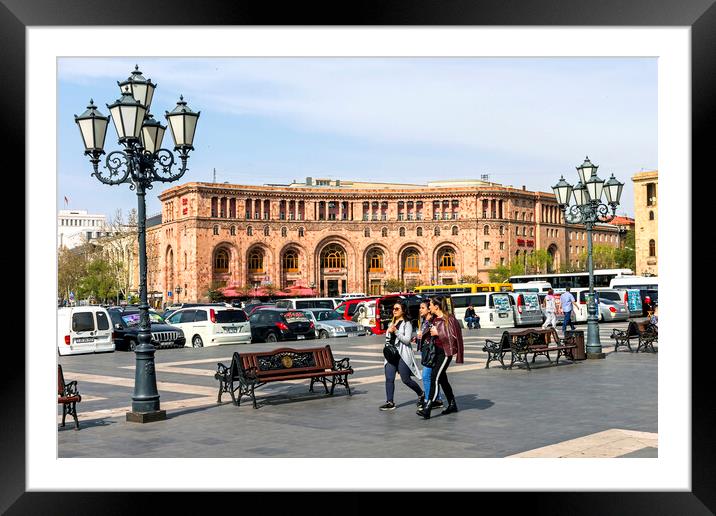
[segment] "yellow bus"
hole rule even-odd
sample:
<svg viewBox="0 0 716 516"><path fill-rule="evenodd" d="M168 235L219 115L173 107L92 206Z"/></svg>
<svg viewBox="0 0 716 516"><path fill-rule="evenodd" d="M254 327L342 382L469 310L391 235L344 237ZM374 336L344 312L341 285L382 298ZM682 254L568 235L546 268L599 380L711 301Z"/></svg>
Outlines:
<svg viewBox="0 0 716 516"><path fill-rule="evenodd" d="M511 283L482 283L478 284L466 283L461 284L433 285L418 286L413 289L415 293L425 295L449 294L464 293L489 292L512 292L513 288Z"/></svg>

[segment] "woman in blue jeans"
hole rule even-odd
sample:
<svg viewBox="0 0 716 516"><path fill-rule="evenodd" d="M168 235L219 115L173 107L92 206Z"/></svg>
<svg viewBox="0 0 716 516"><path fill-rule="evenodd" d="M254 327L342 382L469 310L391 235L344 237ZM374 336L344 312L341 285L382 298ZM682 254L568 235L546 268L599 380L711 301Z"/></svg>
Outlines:
<svg viewBox="0 0 716 516"><path fill-rule="evenodd" d="M417 343L417 351L422 351L424 346L431 337L430 333L431 321L433 315L429 310L427 301L420 302L419 313L418 329L413 341ZM423 364L422 374L422 378L424 390L424 398L418 401L418 407L422 408L425 402L430 396L430 382L432 369ZM441 396L439 386L438 388L438 395L433 405L435 407L442 407L443 403Z"/></svg>

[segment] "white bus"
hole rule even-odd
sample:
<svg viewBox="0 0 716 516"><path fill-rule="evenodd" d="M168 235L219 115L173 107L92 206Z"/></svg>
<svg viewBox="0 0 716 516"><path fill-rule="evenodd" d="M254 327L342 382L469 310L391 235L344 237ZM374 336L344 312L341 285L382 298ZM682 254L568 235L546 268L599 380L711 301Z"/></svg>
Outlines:
<svg viewBox="0 0 716 516"><path fill-rule="evenodd" d="M573 272L571 273L555 273L520 275L516 275L509 278L509 283L524 283L534 281L548 282L553 289L562 289L568 286L572 288L580 288L589 287L589 272ZM633 271L630 269L596 269L593 271L594 277L594 287L610 287L610 283L613 279L628 276L633 276Z"/></svg>
<svg viewBox="0 0 716 516"><path fill-rule="evenodd" d="M624 277L617 277L611 280L609 286L610 288L623 289L627 288L631 289L648 290L658 290L658 276L626 276Z"/></svg>

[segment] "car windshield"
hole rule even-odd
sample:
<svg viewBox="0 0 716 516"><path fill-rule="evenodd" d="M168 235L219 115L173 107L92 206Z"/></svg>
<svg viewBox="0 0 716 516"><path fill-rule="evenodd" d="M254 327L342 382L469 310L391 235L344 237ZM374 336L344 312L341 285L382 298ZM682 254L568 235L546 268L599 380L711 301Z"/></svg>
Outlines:
<svg viewBox="0 0 716 516"><path fill-rule="evenodd" d="M313 312L317 320L322 321L338 320L342 319L341 314L334 310L328 311L321 311Z"/></svg>
<svg viewBox="0 0 716 516"><path fill-rule="evenodd" d="M126 325L131 327L135 326L139 324L140 314L139 312L133 312L122 315L122 320ZM166 321L158 314L154 312L149 313L150 318L150 322L156 324L166 324Z"/></svg>

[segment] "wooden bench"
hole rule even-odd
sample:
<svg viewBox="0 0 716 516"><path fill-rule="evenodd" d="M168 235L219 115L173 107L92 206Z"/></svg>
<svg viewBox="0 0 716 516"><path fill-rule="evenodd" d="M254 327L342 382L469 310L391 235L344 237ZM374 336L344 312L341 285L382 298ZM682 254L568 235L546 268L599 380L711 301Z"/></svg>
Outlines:
<svg viewBox="0 0 716 516"><path fill-rule="evenodd" d="M637 343L637 347L636 352L638 352L643 348L644 352L650 351L656 353L657 351L652 344L658 341L658 327L654 325L649 321L636 322L631 320L626 330L614 329L609 337L615 341L615 345L614 352L618 351L618 348L625 346L632 352L631 343L634 339Z"/></svg>
<svg viewBox="0 0 716 516"><path fill-rule="evenodd" d="M75 405L81 401L81 397L77 387L77 381L65 382L63 373L62 366L58 364L58 404L62 404L63 408L62 422L61 426L65 427L65 419L68 414L74 417L75 425L75 430L79 430L79 424Z"/></svg>
<svg viewBox="0 0 716 516"><path fill-rule="evenodd" d="M532 354L532 364L538 355L546 356L551 364L552 361L549 352L557 351L556 365L558 365L560 356L567 356L574 362L574 351L577 347L575 336L561 338L553 327L549 329L529 329L517 331L504 331L500 341L498 342L487 339L483 351L488 352L488 361L485 368L489 368L489 363L494 360L499 360L505 369L504 357L507 352L511 353L511 363L507 366L510 370L515 363L524 362L529 371L528 355Z"/></svg>
<svg viewBox="0 0 716 516"><path fill-rule="evenodd" d="M333 395L335 385L344 385L349 395L352 395L347 377L354 372L349 363L350 359L346 357L338 361L334 360L330 345L323 347L302 349L282 348L271 351L244 353L234 352L230 367L218 362L215 377L220 382L217 403L221 403L222 394L228 392L234 404L239 407L242 396L251 396L254 408L258 408L255 395L255 389L268 383L300 379L310 379L309 391L313 392L314 383L322 383L327 394ZM331 383L330 393L326 384Z"/></svg>

